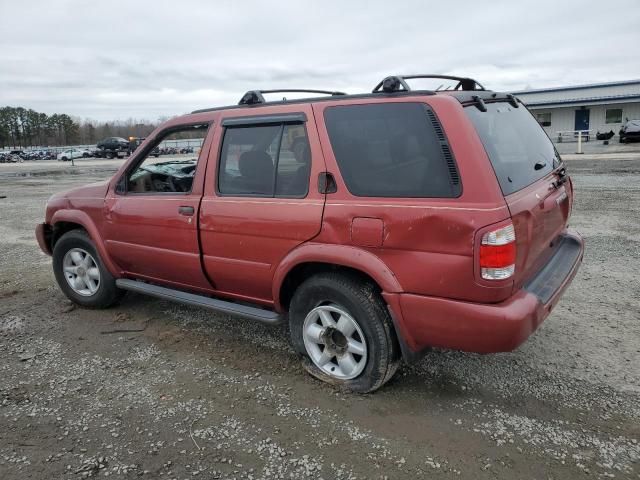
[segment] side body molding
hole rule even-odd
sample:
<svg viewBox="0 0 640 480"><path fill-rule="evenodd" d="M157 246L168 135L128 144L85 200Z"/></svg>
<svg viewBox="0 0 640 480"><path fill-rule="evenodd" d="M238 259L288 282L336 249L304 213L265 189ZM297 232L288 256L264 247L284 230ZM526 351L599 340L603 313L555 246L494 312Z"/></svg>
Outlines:
<svg viewBox="0 0 640 480"><path fill-rule="evenodd" d="M298 265L305 263L328 263L353 268L367 274L377 282L384 292L389 293L401 292L402 289L396 277L383 261L374 254L364 249L348 245L305 243L292 251L281 261L274 274L272 285L272 292L276 311L282 311L283 307L280 301L280 291L287 274Z"/></svg>

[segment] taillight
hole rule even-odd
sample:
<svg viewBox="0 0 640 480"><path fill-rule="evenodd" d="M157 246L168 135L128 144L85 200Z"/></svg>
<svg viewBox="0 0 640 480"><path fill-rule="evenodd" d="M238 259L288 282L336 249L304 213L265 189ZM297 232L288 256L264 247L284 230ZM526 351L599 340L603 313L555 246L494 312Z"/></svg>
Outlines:
<svg viewBox="0 0 640 480"><path fill-rule="evenodd" d="M515 272L516 249L514 225L510 224L499 229L485 233L482 238L479 255L481 274L481 278L489 280L501 280L510 278Z"/></svg>

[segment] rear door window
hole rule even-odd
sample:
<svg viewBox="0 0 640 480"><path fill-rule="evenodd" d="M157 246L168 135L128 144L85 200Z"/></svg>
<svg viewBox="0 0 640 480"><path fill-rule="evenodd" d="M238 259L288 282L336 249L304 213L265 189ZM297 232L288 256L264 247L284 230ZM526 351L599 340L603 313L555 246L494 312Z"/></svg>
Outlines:
<svg viewBox="0 0 640 480"><path fill-rule="evenodd" d="M286 197L303 198L308 192L311 163L311 156L308 139L304 125L300 124L273 124L271 125L228 127L225 132L220 161L218 181L218 192L224 195L247 196Z"/></svg>
<svg viewBox="0 0 640 480"><path fill-rule="evenodd" d="M384 103L382 104L354 105L329 107L325 110L324 117L332 148L346 186L353 195L376 197L458 197L462 191L456 166L441 125L432 110L422 103Z"/></svg>
<svg viewBox="0 0 640 480"><path fill-rule="evenodd" d="M478 133L492 164L502 190L505 196L520 190L549 174L559 164L560 159L552 143L537 121L523 105L516 108L506 102L485 103L487 111L483 112L474 106L465 106L465 111L473 123Z"/></svg>

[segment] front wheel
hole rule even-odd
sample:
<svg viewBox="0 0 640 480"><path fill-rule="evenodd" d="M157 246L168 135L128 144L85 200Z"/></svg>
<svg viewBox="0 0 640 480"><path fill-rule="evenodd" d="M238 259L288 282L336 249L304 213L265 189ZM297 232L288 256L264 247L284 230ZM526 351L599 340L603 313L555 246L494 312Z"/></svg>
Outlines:
<svg viewBox="0 0 640 480"><path fill-rule="evenodd" d="M121 298L124 292L116 287L115 279L105 267L93 243L85 231L81 230L73 230L64 234L55 244L53 251L53 269L58 285L68 298L76 304L89 308L106 308L114 304Z"/></svg>
<svg viewBox="0 0 640 480"><path fill-rule="evenodd" d="M305 281L295 292L289 313L292 344L302 357L303 365L315 377L350 391L365 393L375 391L392 378L399 365L400 355L398 344L386 306L372 284L356 276L333 273L315 275Z"/></svg>

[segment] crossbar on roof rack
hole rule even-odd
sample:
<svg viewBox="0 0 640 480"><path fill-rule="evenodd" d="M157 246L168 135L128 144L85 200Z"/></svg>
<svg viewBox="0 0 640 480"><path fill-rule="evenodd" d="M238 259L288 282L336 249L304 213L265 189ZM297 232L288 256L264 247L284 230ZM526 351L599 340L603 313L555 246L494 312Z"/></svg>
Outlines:
<svg viewBox="0 0 640 480"><path fill-rule="evenodd" d="M407 79L429 78L453 80L458 82L454 88L454 90L462 90L466 91L477 90L486 90L479 82L471 78L445 75L425 74L413 74L415 75L389 76L387 77L377 84L372 93L384 92L388 93L402 91L412 91L411 87L406 82Z"/></svg>
<svg viewBox="0 0 640 480"><path fill-rule="evenodd" d="M246 92L238 103L240 105L250 105L266 103L263 94L279 93L308 93L323 94L335 96L346 95L344 92L310 89L277 89L273 90L255 90Z"/></svg>

